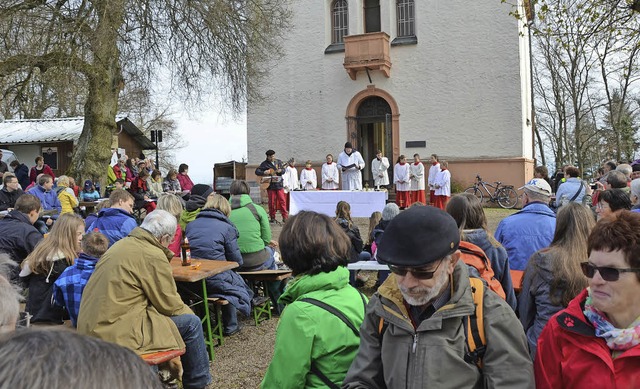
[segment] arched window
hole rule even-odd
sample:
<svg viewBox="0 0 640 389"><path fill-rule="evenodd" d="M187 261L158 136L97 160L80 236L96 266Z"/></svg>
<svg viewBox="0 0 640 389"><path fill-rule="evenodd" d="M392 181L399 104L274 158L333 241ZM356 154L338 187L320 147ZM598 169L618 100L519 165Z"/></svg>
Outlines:
<svg viewBox="0 0 640 389"><path fill-rule="evenodd" d="M397 0L397 36L402 37L415 36L415 5L414 0Z"/></svg>
<svg viewBox="0 0 640 389"><path fill-rule="evenodd" d="M348 35L348 7L347 0L335 0L332 5L331 9L332 17L332 43L343 43L343 39L345 35Z"/></svg>

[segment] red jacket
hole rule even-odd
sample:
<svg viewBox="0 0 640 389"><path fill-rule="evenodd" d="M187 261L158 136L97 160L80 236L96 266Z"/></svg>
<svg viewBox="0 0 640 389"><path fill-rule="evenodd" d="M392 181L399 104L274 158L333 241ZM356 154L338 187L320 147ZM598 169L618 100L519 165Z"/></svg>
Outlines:
<svg viewBox="0 0 640 389"><path fill-rule="evenodd" d="M192 181L188 175L183 173L178 173L177 178L183 191L190 191L193 187L194 185Z"/></svg>
<svg viewBox="0 0 640 389"><path fill-rule="evenodd" d="M50 167L49 165L45 164L44 163L43 168L40 172L37 171L35 166L31 168L30 173L30 179L31 183L37 182L36 181L38 173L39 174L45 174L50 175L55 181L55 175L53 171Z"/></svg>
<svg viewBox="0 0 640 389"><path fill-rule="evenodd" d="M534 362L536 388L563 388L567 389L576 388L621 389L640 388L640 345L628 350L612 360L611 352L603 339L595 336L593 325L584 317L583 310L588 291L584 291L571 301L567 308L559 312L551 318L539 337L536 357Z"/></svg>

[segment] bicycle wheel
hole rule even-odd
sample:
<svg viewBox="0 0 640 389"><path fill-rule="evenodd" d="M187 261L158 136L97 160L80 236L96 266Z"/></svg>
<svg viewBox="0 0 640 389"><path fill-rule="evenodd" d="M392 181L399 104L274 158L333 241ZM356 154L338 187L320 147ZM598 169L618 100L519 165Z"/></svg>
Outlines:
<svg viewBox="0 0 640 389"><path fill-rule="evenodd" d="M465 193L469 193L472 194L477 197L480 202L482 203L483 201L483 194L481 190L477 187L470 187L465 190Z"/></svg>
<svg viewBox="0 0 640 389"><path fill-rule="evenodd" d="M503 208L508 209L514 208L518 201L518 195L516 191L512 188L501 188L496 195L498 204Z"/></svg>

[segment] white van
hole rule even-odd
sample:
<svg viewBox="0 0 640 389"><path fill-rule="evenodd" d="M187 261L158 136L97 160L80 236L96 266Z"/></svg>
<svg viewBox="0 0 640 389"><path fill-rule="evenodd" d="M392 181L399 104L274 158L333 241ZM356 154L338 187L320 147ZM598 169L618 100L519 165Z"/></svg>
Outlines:
<svg viewBox="0 0 640 389"><path fill-rule="evenodd" d="M1 161L6 163L8 167L10 172L13 172L13 168L11 168L10 163L14 160L18 159L17 158L13 152L9 150L4 149L0 149L2 152L2 157Z"/></svg>

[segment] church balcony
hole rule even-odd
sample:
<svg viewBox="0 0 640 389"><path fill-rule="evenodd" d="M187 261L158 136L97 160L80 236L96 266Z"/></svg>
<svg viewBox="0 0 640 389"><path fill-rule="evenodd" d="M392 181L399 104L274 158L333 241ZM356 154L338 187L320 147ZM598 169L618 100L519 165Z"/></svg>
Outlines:
<svg viewBox="0 0 640 389"><path fill-rule="evenodd" d="M390 58L390 46L389 35L384 32L373 32L364 34L345 36L344 39L345 52L344 67L352 80L356 80L357 71L377 70L381 71L389 79L392 64Z"/></svg>

